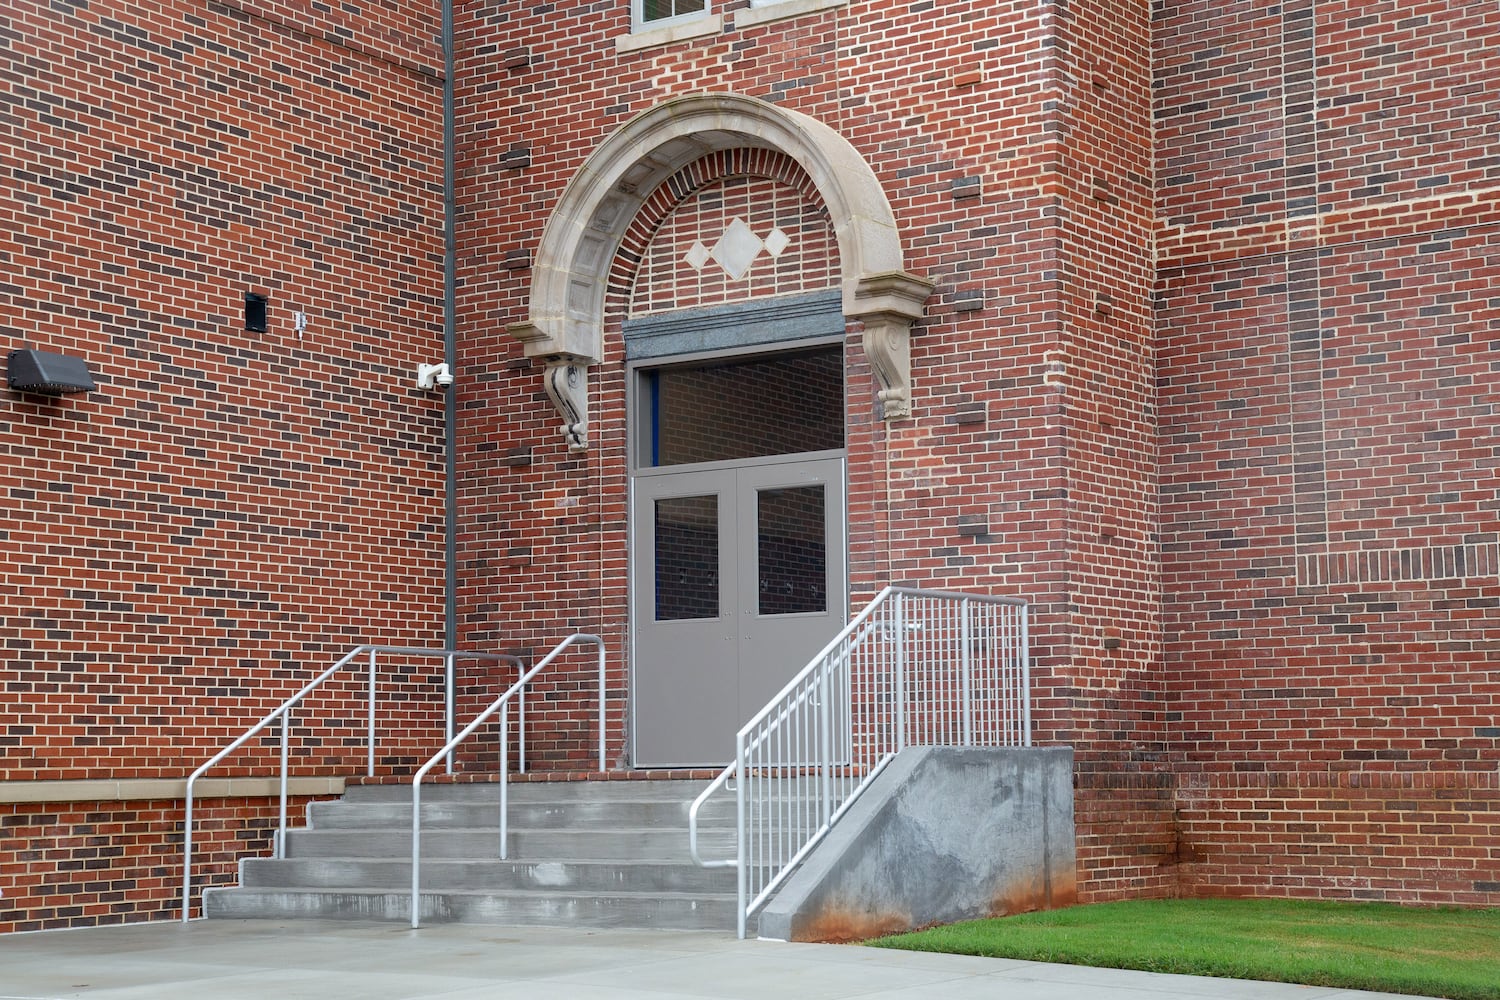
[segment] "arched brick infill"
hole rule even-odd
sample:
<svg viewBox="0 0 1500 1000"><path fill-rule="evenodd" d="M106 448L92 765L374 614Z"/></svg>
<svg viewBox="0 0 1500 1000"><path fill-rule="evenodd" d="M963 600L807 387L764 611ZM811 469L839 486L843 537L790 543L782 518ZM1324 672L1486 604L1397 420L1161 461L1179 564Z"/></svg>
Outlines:
<svg viewBox="0 0 1500 1000"><path fill-rule="evenodd" d="M658 185L645 199L618 246L609 274L607 296L629 301L651 249L661 230L679 209L704 190L734 178L761 179L785 185L794 190L812 206L822 221L828 222L828 211L818 190L790 157L779 151L738 147L715 152L691 162Z"/></svg>
<svg viewBox="0 0 1500 1000"><path fill-rule="evenodd" d="M615 254L648 197L668 178L692 162L719 150L742 148L777 150L789 157L809 178L828 210L839 245L845 316L864 323L864 347L880 380L887 418L910 415L908 334L933 286L928 280L906 272L899 234L888 200L869 165L845 138L812 117L735 94L699 94L670 99L636 117L605 140L571 179L543 233L533 270L528 320L509 327L530 357L546 361L545 389L563 417L564 433L572 451L587 450L587 368L602 358L604 307Z"/></svg>

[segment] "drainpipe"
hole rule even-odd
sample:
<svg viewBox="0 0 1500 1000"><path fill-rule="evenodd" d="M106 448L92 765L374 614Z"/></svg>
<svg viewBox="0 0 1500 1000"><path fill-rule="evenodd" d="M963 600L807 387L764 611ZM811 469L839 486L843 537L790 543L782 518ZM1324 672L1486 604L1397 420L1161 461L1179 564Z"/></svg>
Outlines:
<svg viewBox="0 0 1500 1000"><path fill-rule="evenodd" d="M452 0L441 0L441 40L443 63L443 202L444 224L444 304L443 317L444 359L455 378L459 373L456 352L456 283L454 33ZM445 522L444 647L450 650L457 648L458 633L457 612L457 499L456 423L458 412L456 385L444 394ZM450 720L454 678L449 676Z"/></svg>
<svg viewBox="0 0 1500 1000"><path fill-rule="evenodd" d="M443 186L444 264L444 305L443 310L444 360L456 379L460 376L456 354L456 225L455 220L454 33L452 0L441 0L441 42L443 65ZM458 639L457 604L457 401L457 382L444 393L444 649L456 650ZM456 706L456 670L454 657L445 656L445 738L451 740L455 732ZM454 755L450 752L446 761L446 771L451 774L454 770Z"/></svg>

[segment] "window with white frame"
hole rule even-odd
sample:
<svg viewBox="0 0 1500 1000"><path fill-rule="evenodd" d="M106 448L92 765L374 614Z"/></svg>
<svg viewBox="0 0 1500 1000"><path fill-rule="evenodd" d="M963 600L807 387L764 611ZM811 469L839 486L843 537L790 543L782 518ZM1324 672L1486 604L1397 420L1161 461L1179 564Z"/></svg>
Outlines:
<svg viewBox="0 0 1500 1000"><path fill-rule="evenodd" d="M637 28L655 28L709 13L707 0L632 0L634 21Z"/></svg>

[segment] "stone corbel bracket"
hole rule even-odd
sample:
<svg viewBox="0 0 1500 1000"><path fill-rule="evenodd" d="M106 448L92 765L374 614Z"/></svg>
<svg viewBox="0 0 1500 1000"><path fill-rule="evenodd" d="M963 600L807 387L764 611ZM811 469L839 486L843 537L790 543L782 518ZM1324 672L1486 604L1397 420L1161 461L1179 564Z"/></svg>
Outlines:
<svg viewBox="0 0 1500 1000"><path fill-rule="evenodd" d="M589 366L597 363L597 358L577 353L551 353L538 356L545 365L543 384L547 395L562 419L562 432L571 453L578 454L586 452L588 447L588 412ZM545 331L533 322L522 322L509 325L506 332L525 345L527 356L535 356L536 349L554 345Z"/></svg>
<svg viewBox="0 0 1500 1000"><path fill-rule="evenodd" d="M585 358L548 358L544 379L544 388L549 398L563 419L563 433L571 453L578 454L587 452L589 362Z"/></svg>
<svg viewBox="0 0 1500 1000"><path fill-rule="evenodd" d="M886 272L866 276L858 281L848 308L848 318L860 321L864 328L863 347L881 388L879 392L883 415L886 420L909 418L912 414L910 331L913 324L923 315L924 305L934 287L933 282L906 272Z"/></svg>

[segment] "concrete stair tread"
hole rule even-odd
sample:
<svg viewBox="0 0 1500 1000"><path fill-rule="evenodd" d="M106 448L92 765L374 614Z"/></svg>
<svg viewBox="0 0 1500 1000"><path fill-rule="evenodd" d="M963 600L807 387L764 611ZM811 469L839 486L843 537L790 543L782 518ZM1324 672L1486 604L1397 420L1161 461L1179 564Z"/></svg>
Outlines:
<svg viewBox="0 0 1500 1000"><path fill-rule="evenodd" d="M503 864L532 864L555 863L570 865L593 865L610 866L633 865L672 865L697 866L685 853L681 856L667 857L638 857L622 858L605 856L597 857L510 857L501 859L498 855L486 855L422 857L420 862L424 867L428 865ZM246 859L261 862L289 862L304 861L355 863L381 862L410 863L410 856L396 857L388 855L341 855L327 857L305 858L292 857L279 859L267 858Z"/></svg>
<svg viewBox="0 0 1500 1000"><path fill-rule="evenodd" d="M694 892L649 890L571 891L552 889L447 889L430 891L423 888L421 895L533 898L570 897L597 899L617 898L624 899L703 900L735 899L735 892ZM210 888L213 893L243 893L286 894L312 896L317 895L409 896L411 892L389 888L345 887L236 887Z"/></svg>
<svg viewBox="0 0 1500 1000"><path fill-rule="evenodd" d="M676 801L691 803L708 782L678 781L632 781L628 782L514 782L509 785L507 795L511 802L537 803L541 802ZM421 796L423 801L460 801L498 804L500 795L498 782L477 784L422 784ZM410 802L412 785L354 785L345 789L344 800L351 803L389 802Z"/></svg>
<svg viewBox="0 0 1500 1000"><path fill-rule="evenodd" d="M542 826L509 824L512 830L523 830L530 834L554 834L588 832L609 832L627 835L662 832L662 826L612 826L604 829L572 826ZM397 832L410 833L412 828L409 822L404 826L370 826L354 828L334 827L321 830L317 827L289 828L298 832L315 832L343 833L353 829L364 831ZM494 825L476 826L451 826L433 827L445 833L498 833L498 826ZM720 831L732 830L730 825L709 828ZM428 828L424 825L421 832L426 833ZM686 837L686 823L682 829Z"/></svg>

